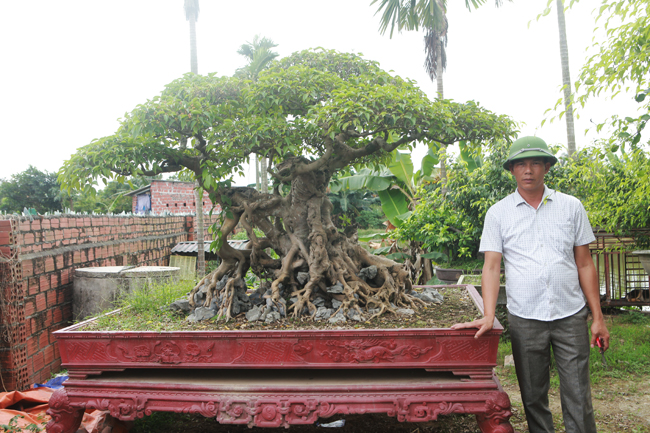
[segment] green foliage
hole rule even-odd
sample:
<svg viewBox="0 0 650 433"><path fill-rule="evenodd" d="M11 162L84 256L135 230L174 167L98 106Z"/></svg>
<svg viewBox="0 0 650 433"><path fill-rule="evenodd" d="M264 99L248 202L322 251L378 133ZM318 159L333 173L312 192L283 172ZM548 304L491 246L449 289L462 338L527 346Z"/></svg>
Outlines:
<svg viewBox="0 0 650 433"><path fill-rule="evenodd" d="M385 219L383 212L377 208L373 208L366 210L361 210L356 218L356 222L359 227L364 229L381 228L383 227L383 223Z"/></svg>
<svg viewBox="0 0 650 433"><path fill-rule="evenodd" d="M30 165L26 170L20 173L12 175L10 180L4 180L0 179L0 211L15 213L22 213L24 208L33 208L40 213L62 211L62 197L56 174L45 171L41 171Z"/></svg>
<svg viewBox="0 0 650 433"><path fill-rule="evenodd" d="M349 188L349 181L350 177L340 177L336 174L330 182L328 197L333 206L331 213L334 222L340 227L347 225L354 224L362 229L380 227L385 219L384 215L378 208L380 204L379 196L373 192L366 189L354 188ZM362 179L364 176L357 173L351 177L355 179ZM369 169L363 169L362 172L369 172ZM343 221L348 221L344 225Z"/></svg>
<svg viewBox="0 0 650 433"><path fill-rule="evenodd" d="M608 121L597 126L599 131L608 123L614 131L610 139L610 144L626 142L633 144L639 143L642 131L650 117L650 98L646 97L650 88L650 76L648 69L650 65L650 2L646 0L603 0L598 11L597 21L605 31L605 40L595 40L592 48L595 54L590 57L580 71L576 84L576 91L580 92L576 102L583 107L591 97L607 94L613 98L629 89L636 94L635 100L639 103L639 116L626 116L612 115Z"/></svg>
<svg viewBox="0 0 650 433"><path fill-rule="evenodd" d="M240 46L237 53L247 58L248 64L244 67L237 69L235 76L256 81L261 71L268 68L269 65L279 54L271 49L279 46L270 39L256 35L252 42L248 42Z"/></svg>
<svg viewBox="0 0 650 433"><path fill-rule="evenodd" d="M592 147L587 148L575 153L572 158L563 158L550 172L549 186L571 194L581 199L588 213L591 224L619 236L636 236L635 229L650 227L650 154L637 146L611 146L608 141L603 141ZM650 245L650 240L642 235L636 235L637 246L644 247Z"/></svg>
<svg viewBox="0 0 650 433"><path fill-rule="evenodd" d="M392 154L387 166L377 165L375 169L366 167L348 176L339 177L330 181L330 191L335 192L358 191L375 191L380 199L383 212L387 219L395 226L400 226L402 221L406 219L414 208L417 200L417 188L435 180L434 176L438 169L434 166L439 162L437 153L439 146L432 144L427 154L422 160L422 169L415 172L410 154L400 152L396 150Z"/></svg>
<svg viewBox="0 0 650 433"><path fill-rule="evenodd" d="M425 251L446 252L449 262L465 261L477 256L485 215L490 206L514 191L516 186L510 174L503 169L502 164L507 157L509 142L492 143L485 151L464 147L464 155L455 160L449 159L448 192L444 198L438 188L423 193L421 201L416 207L413 215L396 230L397 238L404 241L420 241Z"/></svg>
<svg viewBox="0 0 650 433"><path fill-rule="evenodd" d="M477 237L481 235L477 227L472 226L466 215L454 208L452 203L444 200L437 191L428 194L416 208L412 215L397 228L396 235L397 239L422 242L422 250L434 252L445 252L448 258L452 260L462 257L470 257Z"/></svg>

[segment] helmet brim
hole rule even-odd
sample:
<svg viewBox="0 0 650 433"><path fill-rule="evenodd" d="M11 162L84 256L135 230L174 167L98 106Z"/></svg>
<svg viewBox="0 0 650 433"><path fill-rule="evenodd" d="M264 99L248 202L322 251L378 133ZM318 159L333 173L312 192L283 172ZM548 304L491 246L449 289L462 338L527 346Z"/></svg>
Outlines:
<svg viewBox="0 0 650 433"><path fill-rule="evenodd" d="M522 149L522 151L515 154L511 156L504 162L503 167L505 170L510 171L510 164L518 160L529 158L533 158L538 157L547 158L550 160L551 166L555 165L558 161L556 157L549 152L548 153L543 149Z"/></svg>

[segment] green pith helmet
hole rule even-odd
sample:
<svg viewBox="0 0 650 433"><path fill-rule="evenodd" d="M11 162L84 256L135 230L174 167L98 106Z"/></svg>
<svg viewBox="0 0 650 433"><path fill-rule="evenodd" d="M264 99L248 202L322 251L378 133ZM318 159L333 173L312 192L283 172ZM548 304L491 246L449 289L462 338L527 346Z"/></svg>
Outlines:
<svg viewBox="0 0 650 433"><path fill-rule="evenodd" d="M528 136L517 139L511 146L508 159L504 162L503 166L505 170L510 170L509 165L510 163L520 159L536 157L545 157L549 159L552 167L557 161L557 159L548 148L547 144L540 138L532 136Z"/></svg>

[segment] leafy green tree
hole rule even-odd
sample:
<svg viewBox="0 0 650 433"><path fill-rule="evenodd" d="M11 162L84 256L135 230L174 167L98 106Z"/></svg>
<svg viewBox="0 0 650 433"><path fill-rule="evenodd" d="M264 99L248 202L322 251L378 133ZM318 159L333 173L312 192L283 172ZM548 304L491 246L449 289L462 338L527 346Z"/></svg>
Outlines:
<svg viewBox="0 0 650 433"><path fill-rule="evenodd" d="M15 213L22 213L24 208L33 208L39 213L62 211L62 197L56 174L40 170L30 165L26 170L20 173L12 175L9 180L0 179L0 211Z"/></svg>
<svg viewBox="0 0 650 433"><path fill-rule="evenodd" d="M413 83L383 71L376 63L351 54L322 50L308 50L286 57L259 74L257 81L189 74L169 84L159 96L138 106L127 115L114 135L99 139L79 149L62 167L62 177L69 188L92 188L87 180L99 177L119 180L123 176L148 175L190 169L214 202L223 206L222 220L214 246L222 261L218 268L197 285L190 297L205 283L208 289L207 304L221 296L220 313L225 320L237 313L233 308L237 287L245 287L244 278L250 268L261 280L271 279L271 300L282 310L280 284L289 289L297 300L288 310L298 317L306 310L315 315L316 307L311 301L311 294L319 288L341 285L343 293L342 311L378 308L380 314L400 306L418 307L418 301L408 294L411 287L407 271L395 262L369 253L335 227L331 217L332 204L325 194L332 176L350 165L387 164L396 148L411 149L415 142L450 144L465 140L479 146L494 139L509 140L514 133L512 121L508 117L495 115L472 102L458 103L446 100L431 101ZM253 153L267 155L272 164L269 170L275 185L273 193L232 185L234 175L241 172ZM223 241L240 222L250 238L250 249L236 250ZM378 276L370 282L356 277L361 268L377 266ZM297 272L308 272L311 279L303 286L297 282ZM224 286L217 284L225 275L228 279ZM263 237L255 234L255 227L263 232Z"/></svg>
<svg viewBox="0 0 650 433"><path fill-rule="evenodd" d="M619 236L629 236L635 238L637 246L646 248L650 245L650 240L645 232L637 230L650 227L650 196L647 184L650 174L650 153L638 147L629 150L621 149L613 152L610 143L605 140L597 145L576 152L574 159L566 162L563 168L566 174L562 180L565 189L571 189L583 202L588 213L591 224Z"/></svg>
<svg viewBox="0 0 650 433"><path fill-rule="evenodd" d="M598 125L599 131L608 126L614 131L609 140L611 144L639 144L641 139L641 134L650 118L650 34L650 0L603 0L598 11L597 21L605 31L605 40L595 39L592 47L595 54L588 58L585 64L581 69L575 85L578 93L577 102L583 108L594 96L607 95L616 98L628 88L636 95L635 99L639 104L639 116L622 116L614 114L605 122Z"/></svg>

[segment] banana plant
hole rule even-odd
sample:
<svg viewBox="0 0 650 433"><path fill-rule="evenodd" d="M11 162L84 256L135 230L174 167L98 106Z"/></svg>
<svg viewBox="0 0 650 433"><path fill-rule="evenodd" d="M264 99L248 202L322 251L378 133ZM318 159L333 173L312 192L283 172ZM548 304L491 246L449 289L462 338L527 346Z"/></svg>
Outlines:
<svg viewBox="0 0 650 433"><path fill-rule="evenodd" d="M421 170L414 171L414 166L410 154L398 151L394 151L388 166L379 166L375 169L369 168L363 168L353 175L331 180L330 185L330 191L334 193L344 190L369 190L377 192L380 198L382 209L390 223L397 227L409 217L415 207L417 188L425 181L431 182L436 180L438 156L434 149L429 149L427 155L423 158Z"/></svg>

